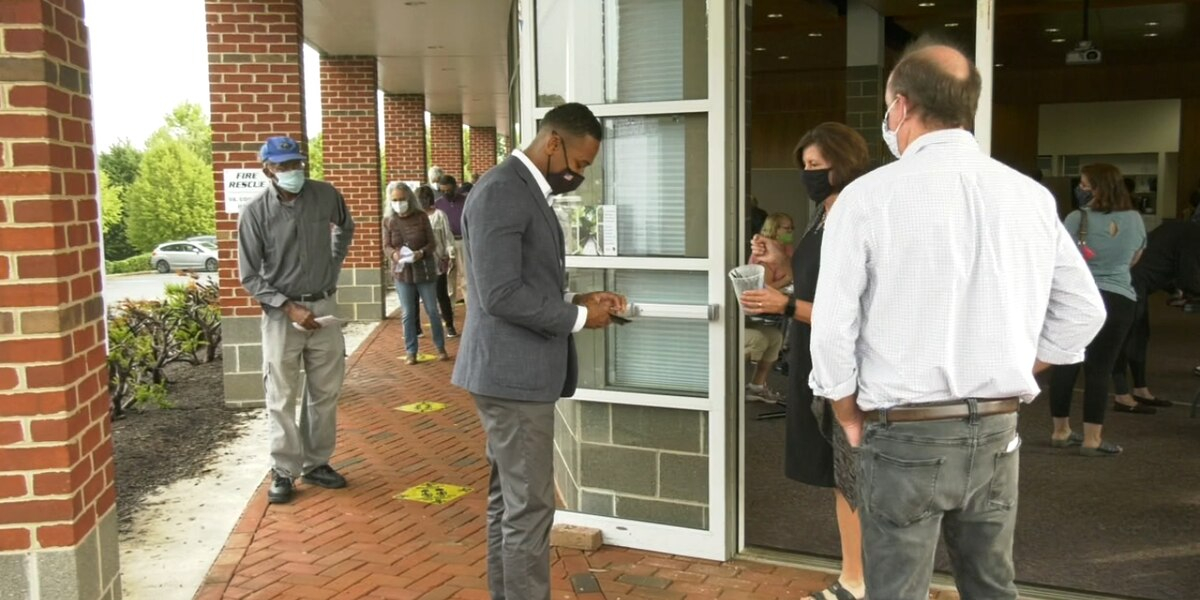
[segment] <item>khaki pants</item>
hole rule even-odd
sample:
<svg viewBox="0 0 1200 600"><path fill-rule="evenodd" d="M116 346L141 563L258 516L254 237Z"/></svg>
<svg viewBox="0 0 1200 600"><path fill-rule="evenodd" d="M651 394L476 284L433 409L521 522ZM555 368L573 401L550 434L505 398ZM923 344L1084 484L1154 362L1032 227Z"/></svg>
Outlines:
<svg viewBox="0 0 1200 600"><path fill-rule="evenodd" d="M271 309L264 312L261 323L263 362L263 377L268 415L271 465L274 470L284 476L295 478L330 461L336 443L336 409L345 371L345 342L340 326L330 326L310 332L298 330L282 310ZM332 315L337 302L332 296L317 302L302 304L319 316ZM299 418L297 424L297 402L303 392ZM306 373L301 379L301 365Z"/></svg>
<svg viewBox="0 0 1200 600"><path fill-rule="evenodd" d="M765 361L772 363L778 360L783 341L783 333L778 327L767 325L752 325L748 324L745 329L744 340L746 354L755 362Z"/></svg>
<svg viewBox="0 0 1200 600"><path fill-rule="evenodd" d="M454 244L456 254L452 272L450 276L451 289L450 291L455 300L465 302L467 285L466 272L467 258L462 239L455 239Z"/></svg>

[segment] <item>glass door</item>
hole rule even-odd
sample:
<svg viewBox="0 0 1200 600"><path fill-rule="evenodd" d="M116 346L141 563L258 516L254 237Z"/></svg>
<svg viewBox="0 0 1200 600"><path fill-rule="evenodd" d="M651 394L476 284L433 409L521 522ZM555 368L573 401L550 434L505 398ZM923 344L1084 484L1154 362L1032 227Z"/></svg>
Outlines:
<svg viewBox="0 0 1200 600"><path fill-rule="evenodd" d="M608 544L724 560L732 553L727 412L726 238L734 149L727 118L725 3L705 0L520 0L521 72L521 100L527 144L541 117L561 102L585 102L603 122L605 139L581 189L556 199L555 207L566 236L570 288L577 292L608 290L625 294L639 309L630 324L577 334L581 376L579 392L558 404L555 452L556 480L561 506L556 522L600 528Z"/></svg>

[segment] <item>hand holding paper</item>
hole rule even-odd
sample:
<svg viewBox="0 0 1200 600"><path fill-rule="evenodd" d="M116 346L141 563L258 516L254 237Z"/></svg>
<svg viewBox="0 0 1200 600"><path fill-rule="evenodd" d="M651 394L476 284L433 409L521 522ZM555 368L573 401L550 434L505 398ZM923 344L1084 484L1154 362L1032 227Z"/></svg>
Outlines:
<svg viewBox="0 0 1200 600"><path fill-rule="evenodd" d="M326 315L328 316L315 317L314 321L320 326L317 328L323 328L327 326L335 326L340 325L341 320L332 315ZM306 328L298 323L293 323L293 326L300 331L306 331Z"/></svg>

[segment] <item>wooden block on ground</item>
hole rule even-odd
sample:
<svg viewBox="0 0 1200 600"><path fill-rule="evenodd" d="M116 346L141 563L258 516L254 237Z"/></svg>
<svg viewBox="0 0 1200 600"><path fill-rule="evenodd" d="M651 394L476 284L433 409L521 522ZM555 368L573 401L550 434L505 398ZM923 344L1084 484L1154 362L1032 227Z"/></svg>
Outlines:
<svg viewBox="0 0 1200 600"><path fill-rule="evenodd" d="M550 542L551 546L575 549L586 551L595 551L603 544L602 533L599 529L560 524L556 524L552 529Z"/></svg>

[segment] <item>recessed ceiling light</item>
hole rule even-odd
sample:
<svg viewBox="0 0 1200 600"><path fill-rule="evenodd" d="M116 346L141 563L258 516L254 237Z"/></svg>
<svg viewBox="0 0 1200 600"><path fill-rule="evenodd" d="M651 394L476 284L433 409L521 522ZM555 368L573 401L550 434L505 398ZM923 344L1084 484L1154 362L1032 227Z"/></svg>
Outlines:
<svg viewBox="0 0 1200 600"><path fill-rule="evenodd" d="M783 60L788 60L790 57L786 55L782 55L778 57L778 59Z"/></svg>
<svg viewBox="0 0 1200 600"><path fill-rule="evenodd" d="M1149 32L1144 34L1144 37L1157 37L1159 34L1155 32Z"/></svg>
<svg viewBox="0 0 1200 600"><path fill-rule="evenodd" d="M1004 64L1002 63L996 63L995 66L996 68L1000 68L1004 67Z"/></svg>
<svg viewBox="0 0 1200 600"><path fill-rule="evenodd" d="M945 23L944 27L951 28L955 28L961 25L957 22L948 22L950 23Z"/></svg>
<svg viewBox="0 0 1200 600"><path fill-rule="evenodd" d="M928 8L936 6L936 3L932 2L920 2L919 4L918 2L918 7L924 8Z"/></svg>
<svg viewBox="0 0 1200 600"><path fill-rule="evenodd" d="M819 32L811 32L806 35L811 38L818 38L823 37L823 34Z"/></svg>
<svg viewBox="0 0 1200 600"><path fill-rule="evenodd" d="M1145 23L1145 26L1150 27L1155 27L1159 26L1159 22L1153 21L1149 21Z"/></svg>
<svg viewBox="0 0 1200 600"><path fill-rule="evenodd" d="M756 47L755 46L754 51L761 52L766 50L766 48L764 47Z"/></svg>
<svg viewBox="0 0 1200 600"><path fill-rule="evenodd" d="M1066 42L1066 38L1055 38L1050 41L1053 43L1062 43Z"/></svg>
<svg viewBox="0 0 1200 600"><path fill-rule="evenodd" d="M1061 30L1060 29L1055 27L1049 27L1051 28L1046 28L1044 31L1048 33L1057 33Z"/></svg>
<svg viewBox="0 0 1200 600"><path fill-rule="evenodd" d="M771 13L767 15L769 19L770 18L775 19L782 18L784 14L778 13Z"/></svg>

